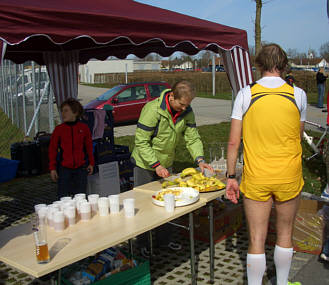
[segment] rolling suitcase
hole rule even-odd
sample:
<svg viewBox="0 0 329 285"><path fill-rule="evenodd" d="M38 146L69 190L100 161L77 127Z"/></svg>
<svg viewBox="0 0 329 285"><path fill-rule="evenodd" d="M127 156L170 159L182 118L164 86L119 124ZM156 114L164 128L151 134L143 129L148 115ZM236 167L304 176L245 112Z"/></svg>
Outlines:
<svg viewBox="0 0 329 285"><path fill-rule="evenodd" d="M40 164L40 174L48 173L49 171L49 161L48 150L50 142L51 136L51 134L41 131L42 132L38 132L34 138L39 148Z"/></svg>
<svg viewBox="0 0 329 285"><path fill-rule="evenodd" d="M24 176L35 175L40 173L40 152L38 144L34 141L30 141L32 142L18 142L11 145L11 159L20 161L19 166L18 164L17 176Z"/></svg>

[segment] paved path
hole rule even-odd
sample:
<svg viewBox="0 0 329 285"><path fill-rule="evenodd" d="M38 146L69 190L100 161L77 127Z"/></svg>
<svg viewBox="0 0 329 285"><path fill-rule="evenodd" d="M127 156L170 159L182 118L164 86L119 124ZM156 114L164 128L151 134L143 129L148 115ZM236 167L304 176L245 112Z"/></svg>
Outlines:
<svg viewBox="0 0 329 285"><path fill-rule="evenodd" d="M192 107L195 113L196 121L198 126L204 125L215 124L225 121L229 121L231 112L231 101L228 100L201 98L196 97L192 102ZM79 85L79 97L83 105L94 99L109 89L106 88L97 88L81 85ZM314 106L308 105L307 120L318 123L323 125L326 123L326 119L327 113L323 113L321 109L319 109ZM128 135L135 135L136 125L130 125L128 126L115 127L114 134L116 137ZM307 125L306 126L307 129L311 128L316 129Z"/></svg>

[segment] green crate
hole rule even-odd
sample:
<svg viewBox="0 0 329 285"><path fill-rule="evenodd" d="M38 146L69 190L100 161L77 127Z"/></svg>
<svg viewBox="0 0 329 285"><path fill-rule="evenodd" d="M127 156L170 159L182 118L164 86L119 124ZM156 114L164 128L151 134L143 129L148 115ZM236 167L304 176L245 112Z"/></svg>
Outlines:
<svg viewBox="0 0 329 285"><path fill-rule="evenodd" d="M119 272L109 276L105 279L99 280L91 284L95 285L104 285L108 284L119 285L151 285L151 279L150 272L149 261L142 260L137 258L138 266L132 268L125 271ZM72 285L72 283L64 277L62 277L62 285Z"/></svg>

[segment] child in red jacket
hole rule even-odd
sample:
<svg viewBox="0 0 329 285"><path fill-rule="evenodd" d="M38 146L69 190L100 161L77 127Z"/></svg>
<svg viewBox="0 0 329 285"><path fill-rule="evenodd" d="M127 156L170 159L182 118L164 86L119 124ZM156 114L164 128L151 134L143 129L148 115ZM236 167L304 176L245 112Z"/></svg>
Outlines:
<svg viewBox="0 0 329 285"><path fill-rule="evenodd" d="M93 174L94 159L93 154L91 133L87 125L78 121L83 112L83 107L77 100L70 98L62 103L60 109L62 117L63 123L57 126L56 127L51 137L49 148L49 164L51 179L58 182L58 198L71 195L78 193L86 193L87 183L87 175ZM60 150L60 163L57 163L57 155ZM86 163L85 156L87 153L89 163L87 167Z"/></svg>

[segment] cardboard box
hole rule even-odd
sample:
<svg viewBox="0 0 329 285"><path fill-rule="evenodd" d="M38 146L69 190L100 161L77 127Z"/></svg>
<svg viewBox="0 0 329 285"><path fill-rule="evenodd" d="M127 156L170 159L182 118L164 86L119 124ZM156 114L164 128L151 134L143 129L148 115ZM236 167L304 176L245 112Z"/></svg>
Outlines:
<svg viewBox="0 0 329 285"><path fill-rule="evenodd" d="M99 165L99 172L95 174L88 176L88 181L87 194L98 194L101 196L106 196L120 193L120 183L119 174L118 161L113 161L115 162L111 162Z"/></svg>
<svg viewBox="0 0 329 285"><path fill-rule="evenodd" d="M243 224L244 216L243 208L242 204L235 205L231 203L226 203L216 200L214 202L214 232L213 236L216 243L221 241L232 235L241 228ZM204 206L201 210L194 212L194 223L195 227L194 231L195 235L195 239L200 240L205 242L209 242L209 225L208 210L208 206ZM184 231L184 235L188 235L188 232ZM188 222L188 217L185 221L186 225Z"/></svg>
<svg viewBox="0 0 329 285"><path fill-rule="evenodd" d="M324 226L323 217L318 215L319 210L325 205L325 202L314 200L309 200L301 199L299 208L296 217L293 232L293 240L294 250L301 252L304 252L317 255L321 253L323 240L326 235L324 232ZM275 245L276 242L275 217L274 207L271 212L267 240L267 244L271 245Z"/></svg>

